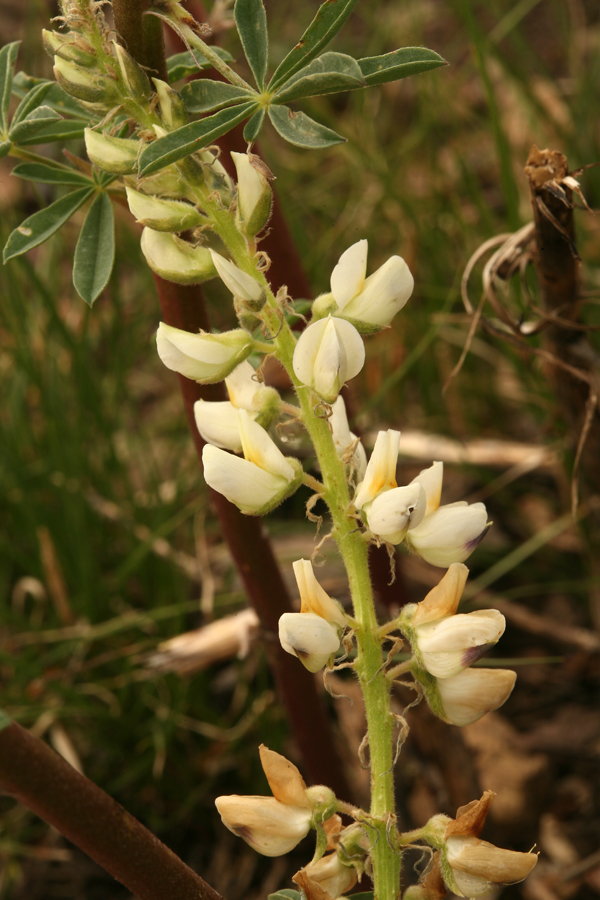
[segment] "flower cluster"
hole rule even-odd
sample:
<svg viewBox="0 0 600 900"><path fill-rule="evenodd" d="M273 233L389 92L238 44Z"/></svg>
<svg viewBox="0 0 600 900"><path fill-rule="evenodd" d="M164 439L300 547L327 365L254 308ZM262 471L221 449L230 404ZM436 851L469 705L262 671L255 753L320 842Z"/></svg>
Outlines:
<svg viewBox="0 0 600 900"><path fill-rule="evenodd" d="M486 651L496 643L504 632L505 619L497 610L480 610L465 614L456 614L468 574L467 567L459 563L451 565L439 584L419 603L406 606L398 620L398 625L411 644L413 655L412 673L421 684L432 710L446 722L457 725L467 725L481 718L484 714L501 706L510 695L517 676L512 670L496 669L470 668Z"/></svg>

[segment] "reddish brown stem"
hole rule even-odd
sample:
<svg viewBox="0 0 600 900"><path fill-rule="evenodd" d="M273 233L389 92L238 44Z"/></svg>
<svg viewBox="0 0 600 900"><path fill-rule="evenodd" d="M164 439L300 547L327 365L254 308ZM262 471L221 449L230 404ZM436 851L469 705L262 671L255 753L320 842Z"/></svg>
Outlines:
<svg viewBox="0 0 600 900"><path fill-rule="evenodd" d="M20 801L90 856L141 900L223 900L217 892L139 822L102 790L74 769L43 742L14 722L0 730L0 790Z"/></svg>

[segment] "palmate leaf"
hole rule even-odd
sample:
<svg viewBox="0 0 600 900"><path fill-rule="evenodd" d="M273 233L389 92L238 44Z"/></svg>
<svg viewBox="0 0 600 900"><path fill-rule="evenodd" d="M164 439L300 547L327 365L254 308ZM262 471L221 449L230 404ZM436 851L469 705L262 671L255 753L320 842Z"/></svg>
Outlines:
<svg viewBox="0 0 600 900"><path fill-rule="evenodd" d="M21 42L17 41L5 45L0 51L0 134L5 135L8 127L8 116L10 100L12 91L13 73L20 43Z"/></svg>
<svg viewBox="0 0 600 900"><path fill-rule="evenodd" d="M3 259L5 263L10 259L26 252L44 242L58 230L93 194L93 188L84 187L70 193L29 217L11 233L3 252Z"/></svg>
<svg viewBox="0 0 600 900"><path fill-rule="evenodd" d="M446 60L434 51L420 47L405 47L380 56L359 59L358 64L364 77L367 87L397 80L448 64Z"/></svg>
<svg viewBox="0 0 600 900"><path fill-rule="evenodd" d="M80 296L90 307L107 284L113 267L115 251L114 228L114 218L112 204L106 192L101 192L94 200L88 212L77 242L74 259L73 283Z"/></svg>
<svg viewBox="0 0 600 900"><path fill-rule="evenodd" d="M256 82L260 89L264 91L268 64L268 37L266 15L263 0L236 0L234 10L235 21L245 55Z"/></svg>
<svg viewBox="0 0 600 900"><path fill-rule="evenodd" d="M299 71L282 86L272 99L274 103L281 102L285 103L302 98L349 90L365 86L365 78L357 61L345 54L334 52L326 52L311 62Z"/></svg>
<svg viewBox="0 0 600 900"><path fill-rule="evenodd" d="M139 175L146 175L156 171L208 145L253 113L256 108L256 103L244 103L221 111L195 122L190 123L149 144L139 158Z"/></svg>
<svg viewBox="0 0 600 900"><path fill-rule="evenodd" d="M167 59L167 65L168 81L171 84L184 78L195 74L200 70L208 69L212 67L212 63L203 57L199 51L184 51L173 55ZM230 53L217 45L213 45L211 49L225 62L232 62L233 58Z"/></svg>
<svg viewBox="0 0 600 900"><path fill-rule="evenodd" d="M182 88L181 96L189 113L202 113L214 111L233 104L258 98L257 94L229 83L202 78L194 80Z"/></svg>
<svg viewBox="0 0 600 900"><path fill-rule="evenodd" d="M332 130L312 119L302 112L293 112L285 105L270 107L268 113L271 123L280 136L293 145L307 149L324 149L346 141L347 140Z"/></svg>
<svg viewBox="0 0 600 900"><path fill-rule="evenodd" d="M300 69L313 60L338 32L346 21L358 0L325 0L312 21L296 45L287 55L277 68L269 84L269 89L274 91L278 88Z"/></svg>

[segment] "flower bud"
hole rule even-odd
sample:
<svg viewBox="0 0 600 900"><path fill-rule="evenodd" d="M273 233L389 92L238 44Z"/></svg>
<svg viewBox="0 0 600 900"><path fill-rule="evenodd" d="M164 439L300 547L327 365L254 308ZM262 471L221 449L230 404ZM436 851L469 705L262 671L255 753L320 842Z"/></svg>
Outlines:
<svg viewBox="0 0 600 900"><path fill-rule="evenodd" d="M328 421L332 430L332 435L337 455L352 467L357 481L361 481L364 477L367 465L366 452L362 443L349 429L345 405L343 398L340 394L332 406L332 413ZM353 450L350 458L350 451L353 446Z"/></svg>
<svg viewBox="0 0 600 900"><path fill-rule="evenodd" d="M137 160L141 145L138 140L118 138L86 128L84 134L87 154L92 163L100 169L109 173L122 175L135 172L137 167Z"/></svg>
<svg viewBox="0 0 600 900"><path fill-rule="evenodd" d="M79 100L109 108L115 106L120 102L120 98L116 83L106 76L100 75L89 69L56 55L54 70L55 77L60 86L69 94Z"/></svg>
<svg viewBox="0 0 600 900"><path fill-rule="evenodd" d="M375 445L367 466L364 479L358 487L354 500L355 507L360 510L375 499L378 495L397 486L396 477L396 471L400 437L400 432L393 430L379 432L376 441Z"/></svg>
<svg viewBox="0 0 600 900"><path fill-rule="evenodd" d="M282 646L285 651L297 657L309 671L315 673L324 667L332 655L339 649L340 641L337 628L315 613L284 613L279 620L279 639Z"/></svg>
<svg viewBox="0 0 600 900"><path fill-rule="evenodd" d="M457 611L469 571L463 563L453 563L436 586L431 590L420 603L404 607L404 612L410 615L410 625L414 627L449 616L454 615Z"/></svg>
<svg viewBox="0 0 600 900"><path fill-rule="evenodd" d="M414 286L414 280L405 261L400 256L393 256L373 274L366 279L368 242L362 239L343 253L331 276L331 292L337 308L333 314L352 322L358 330L364 333L373 333L390 324L393 317L405 304L412 293ZM316 312L332 301L320 298Z"/></svg>
<svg viewBox="0 0 600 900"><path fill-rule="evenodd" d="M444 679L450 678L470 666L498 641L505 629L505 618L498 610L488 609L464 614L454 615L417 626L415 630L415 639L413 649L420 665L437 678Z"/></svg>
<svg viewBox="0 0 600 900"><path fill-rule="evenodd" d="M471 724L490 711L497 709L508 699L516 680L516 673L511 670L476 668L468 668L451 677L437 679L435 685L438 696L431 701L427 686L424 690L434 712L448 723L461 726ZM435 702L439 697L439 703Z"/></svg>
<svg viewBox="0 0 600 900"><path fill-rule="evenodd" d="M241 837L254 849L263 855L272 857L284 855L294 848L310 831L312 812L308 809L282 803L273 797L247 796L230 795L216 798L215 804L226 827L235 834Z"/></svg>
<svg viewBox="0 0 600 900"><path fill-rule="evenodd" d="M442 855L442 869L446 883L459 896L473 898L490 893L496 885L514 884L524 880L537 863L537 855L506 850L470 835L452 835L446 839L445 848Z"/></svg>
<svg viewBox="0 0 600 900"><path fill-rule="evenodd" d="M57 56L85 67L94 67L98 61L92 45L81 36L72 32L64 34L54 31L43 29L42 33L43 45L50 56Z"/></svg>
<svg viewBox="0 0 600 900"><path fill-rule="evenodd" d="M406 536L406 541L415 552L432 565L446 567L455 562L464 562L484 537L491 523L487 524L487 512L483 503L468 504L463 501L440 507L425 517L419 526L410 530Z"/></svg>
<svg viewBox="0 0 600 900"><path fill-rule="evenodd" d="M167 129L176 129L187 124L188 120L185 104L179 93L173 89L165 82L157 78L152 79L158 96L161 118Z"/></svg>
<svg viewBox="0 0 600 900"><path fill-rule="evenodd" d="M194 246L173 234L157 231L146 227L143 231L141 241L141 249L150 268L164 279L180 284L197 284L213 278L216 273L209 250L202 246ZM243 332L247 340L250 340L247 333Z"/></svg>
<svg viewBox="0 0 600 900"><path fill-rule="evenodd" d="M197 227L206 219L192 204L177 200L157 199L127 187L126 190L129 207L132 214L139 223L157 232L180 232Z"/></svg>
<svg viewBox="0 0 600 900"><path fill-rule="evenodd" d="M223 380L252 350L252 341L246 333L239 329L221 334L191 333L168 325L161 322L157 332L157 349L162 362L170 369L201 383L213 383Z"/></svg>
<svg viewBox="0 0 600 900"><path fill-rule="evenodd" d="M129 183L131 187L148 196L157 196L170 199L186 199L188 193L184 179L181 176L175 166L169 166L154 174L140 178L130 179L126 179Z"/></svg>
<svg viewBox="0 0 600 900"><path fill-rule="evenodd" d="M355 885L357 880L356 869L352 866L343 864L337 853L331 853L315 861L310 863L294 876L293 880L302 887L301 879L297 879L300 875L319 885L331 898L338 898Z"/></svg>
<svg viewBox="0 0 600 900"><path fill-rule="evenodd" d="M267 167L258 156L250 153L243 153L232 152L231 156L236 168L238 182L236 220L238 226L246 235L253 237L262 230L270 218L272 205L272 192L269 182L273 177Z"/></svg>
<svg viewBox="0 0 600 900"><path fill-rule="evenodd" d="M237 457L207 443L203 450L204 477L208 485L225 496L243 512L252 515L262 515L274 508L297 489L303 478L302 465L295 459L284 456L263 428L251 419L247 412L241 409L237 414L244 459Z"/></svg>
<svg viewBox="0 0 600 900"><path fill-rule="evenodd" d="M419 484L411 484L406 486L393 488L378 495L369 506L367 515L369 528L376 537L391 544L399 544L404 538L409 529L418 525L425 515L426 501L425 493Z"/></svg>
<svg viewBox="0 0 600 900"><path fill-rule="evenodd" d="M328 403L333 403L345 383L359 373L364 364L365 355L364 344L359 334L351 324L342 319L330 316L310 324L301 335L295 349L293 359L293 369L298 379L304 384L310 386L319 397Z"/></svg>
<svg viewBox="0 0 600 900"><path fill-rule="evenodd" d="M316 579L311 562L305 559L295 561L292 565L301 597L301 613L313 613L332 623L344 628L347 623L346 617L339 603L330 597Z"/></svg>
<svg viewBox="0 0 600 900"><path fill-rule="evenodd" d="M151 98L152 90L150 80L144 71L122 45L113 41L113 51L117 61L127 91L130 98L137 101L147 101Z"/></svg>
<svg viewBox="0 0 600 900"><path fill-rule="evenodd" d="M264 287L253 277L219 254L211 250L213 262L219 276L236 299L240 301L253 311L259 311L265 303L266 295Z"/></svg>

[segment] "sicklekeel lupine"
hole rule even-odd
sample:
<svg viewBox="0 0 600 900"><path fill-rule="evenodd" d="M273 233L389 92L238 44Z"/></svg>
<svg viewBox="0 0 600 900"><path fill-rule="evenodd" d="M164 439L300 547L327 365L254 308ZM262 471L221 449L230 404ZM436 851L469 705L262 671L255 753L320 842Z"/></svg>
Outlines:
<svg viewBox="0 0 600 900"><path fill-rule="evenodd" d="M460 811L454 821L440 815L407 836L397 830L393 798L394 733L389 694L396 677L412 678L436 715L447 722L465 726L498 707L509 697L516 677L513 671L472 667L500 638L506 623L495 610L457 611L468 573L463 563L490 528L483 503L441 505L443 465L435 461L408 484L398 480L399 430L381 430L369 461L359 438L350 431L341 390L365 365L365 337L389 326L413 293L414 279L405 261L396 253L367 276L367 240L359 240L342 253L331 275L329 289L316 300L304 330L299 335L290 328L293 300L284 287L275 294L268 283L269 260L256 239L268 224L272 204L271 173L253 152L232 154L238 184L227 175L215 149L192 140L188 156L172 151L178 141L170 143L163 168L148 158L164 138L188 124L188 109L182 97L164 81L150 78L126 50L110 41L100 4L63 0L64 32L44 35L60 85L98 115L96 125L84 133L88 157L97 168L115 176L111 189L126 195L133 215L144 227L140 244L151 270L178 284L198 284L218 276L230 292L241 327L221 334L187 332L162 323L157 332L157 351L166 367L204 385L224 381L229 400L195 403L196 426L206 443L203 453L205 482L247 514L263 515L305 484L312 491L307 513L320 497L328 508L331 531L346 568L351 604L347 611L323 589L308 559L294 562L301 611L282 615L279 625L280 644L313 672L339 665L354 670L364 695L373 796L369 811L339 801L326 786L307 787L295 765L262 746L261 759L273 796L220 796L215 802L226 826L262 854L276 856L289 852L314 829L317 852L293 878L311 900L334 900L350 891L365 870L373 876L376 900L398 900L403 846L421 842L432 850L432 864L420 882L404 891L404 900L442 900L446 886L460 896L479 897L499 884L520 881L536 863L536 857L495 848L478 837L490 799L487 795ZM368 570L367 545L385 543L391 555L399 543L447 572L422 602L409 605L392 622L377 623ZM190 27L190 13L174 0L161 0L160 15L248 98L250 146L255 136L252 124L261 119L252 89L201 40L202 29ZM312 441L321 482L281 450L267 429L286 422L305 431ZM272 356L283 366L296 393L289 399L263 384L256 356ZM256 33L247 33L247 21L262 21L262 2L236 0L234 14L247 45L257 52ZM364 86L371 62L345 59L344 70L354 87ZM290 76L303 83L334 61L325 53ZM410 658L393 658L401 638ZM383 73L384 56L376 64Z"/></svg>

